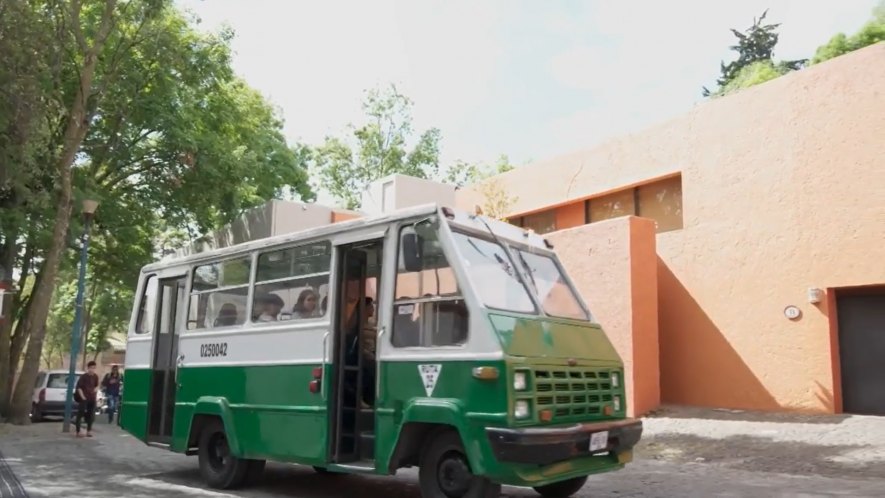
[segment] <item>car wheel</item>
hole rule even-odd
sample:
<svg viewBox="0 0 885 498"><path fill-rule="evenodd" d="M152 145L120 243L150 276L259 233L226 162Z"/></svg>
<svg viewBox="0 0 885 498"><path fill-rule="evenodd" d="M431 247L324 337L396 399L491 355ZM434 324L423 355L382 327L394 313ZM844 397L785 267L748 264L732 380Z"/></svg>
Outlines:
<svg viewBox="0 0 885 498"><path fill-rule="evenodd" d="M32 423L37 423L42 421L43 417L38 405L32 404L31 412L30 417Z"/></svg>
<svg viewBox="0 0 885 498"><path fill-rule="evenodd" d="M223 424L219 421L212 421L206 425L201 433L198 448L198 458L201 475L210 487L218 489L233 489L243 484L249 467L249 461L238 458L231 454L230 447Z"/></svg>
<svg viewBox="0 0 885 498"><path fill-rule="evenodd" d="M588 479L587 475L586 476L570 479L543 486L538 486L533 489L545 498L566 498L570 497L579 491L584 486Z"/></svg>
<svg viewBox="0 0 885 498"><path fill-rule="evenodd" d="M421 456L419 472L419 482L423 498L491 498L500 496L501 485L494 483L483 477L474 475L471 470L464 448L458 434L453 431L445 431L436 436L426 448Z"/></svg>

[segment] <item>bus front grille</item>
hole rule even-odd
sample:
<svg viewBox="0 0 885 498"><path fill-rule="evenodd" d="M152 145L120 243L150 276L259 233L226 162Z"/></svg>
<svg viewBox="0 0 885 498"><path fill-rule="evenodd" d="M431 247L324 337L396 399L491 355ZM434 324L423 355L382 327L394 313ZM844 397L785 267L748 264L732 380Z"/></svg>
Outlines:
<svg viewBox="0 0 885 498"><path fill-rule="evenodd" d="M604 406L611 404L614 394L611 382L611 372L607 371L576 368L564 368L560 369L539 369L534 371L534 390L536 394L535 402L538 410L553 410L554 421L566 421L570 419L590 418L602 415Z"/></svg>

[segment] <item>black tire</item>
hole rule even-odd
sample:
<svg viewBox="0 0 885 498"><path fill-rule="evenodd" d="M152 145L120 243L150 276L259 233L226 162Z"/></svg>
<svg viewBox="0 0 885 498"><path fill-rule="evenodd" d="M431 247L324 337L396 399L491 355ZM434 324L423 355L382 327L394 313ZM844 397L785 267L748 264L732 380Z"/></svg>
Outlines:
<svg viewBox="0 0 885 498"><path fill-rule="evenodd" d="M39 408L36 404L32 404L32 407L30 417L32 423L38 423L43 421L43 417L41 412L40 412Z"/></svg>
<svg viewBox="0 0 885 498"><path fill-rule="evenodd" d="M449 430L438 434L425 449L421 455L419 473L419 482L423 498L495 498L500 496L501 485L493 483L484 477L473 475L461 440L457 433Z"/></svg>
<svg viewBox="0 0 885 498"><path fill-rule="evenodd" d="M250 485L258 483L263 476L266 465L266 460L247 460L247 469L244 483Z"/></svg>
<svg viewBox="0 0 885 498"><path fill-rule="evenodd" d="M249 461L238 458L230 454L230 449L223 424L218 420L208 422L201 432L199 441L198 454L199 465L201 474L205 481L210 487L218 489L233 489L243 484L249 467Z"/></svg>
<svg viewBox="0 0 885 498"><path fill-rule="evenodd" d="M566 498L570 497L579 491L584 486L588 479L587 475L582 477L574 478L543 486L535 487L535 491L546 498Z"/></svg>

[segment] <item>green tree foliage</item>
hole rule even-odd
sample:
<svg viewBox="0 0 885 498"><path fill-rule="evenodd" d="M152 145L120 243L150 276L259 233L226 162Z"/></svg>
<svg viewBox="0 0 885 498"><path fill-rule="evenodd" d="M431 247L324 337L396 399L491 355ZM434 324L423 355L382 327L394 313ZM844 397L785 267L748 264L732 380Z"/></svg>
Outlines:
<svg viewBox="0 0 885 498"><path fill-rule="evenodd" d="M489 164L478 164L459 161L448 170L441 180L459 187L470 186L479 196L481 200L477 207L485 215L492 218L506 221L511 208L518 198L510 195L495 176L514 169L506 155L501 155L495 163Z"/></svg>
<svg viewBox="0 0 885 498"><path fill-rule="evenodd" d="M460 187L473 184L487 179L492 176L510 171L514 168L507 155L502 154L495 163L491 164L475 163L471 163L463 161L458 161L452 166L448 170L441 180L447 183Z"/></svg>
<svg viewBox="0 0 885 498"><path fill-rule="evenodd" d="M202 33L167 0L115 0L45 1L1 0L0 7L0 131L0 261L6 281L19 274L11 319L0 325L0 411L5 412L12 375L25 354L20 385L16 392L16 421L26 421L32 378L41 357L44 337L59 344L69 341L80 225L78 200L87 196L101 201L92 234L85 323L87 349L99 349L110 333L125 328L139 267L153 259L169 240L178 240L219 227L247 209L279 195L311 200L314 196L307 183L307 148L287 144L282 134L282 121L263 97L232 73L230 48L231 32Z"/></svg>
<svg viewBox="0 0 885 498"><path fill-rule="evenodd" d="M348 209L359 208L362 193L371 182L392 174L402 174L420 178L433 178L438 174L440 131L434 127L414 137L411 114L412 102L392 86L384 90L375 89L367 92L363 106L368 121L360 126L349 125L349 137L329 137L314 152L314 170L319 180L319 186L333 195Z"/></svg>
<svg viewBox="0 0 885 498"><path fill-rule="evenodd" d="M850 36L840 33L832 37L828 43L818 48L814 56L811 61L811 64L816 64L834 58L870 45L885 41L885 1L881 1L874 10L872 19L865 24L858 32Z"/></svg>
<svg viewBox="0 0 885 498"><path fill-rule="evenodd" d="M780 74L799 69L805 65L806 60L788 60L775 63L773 59L774 52L779 36L776 30L781 25L777 24L762 24L766 17L767 10L758 18L754 18L753 25L742 33L735 29L730 29L737 39L737 44L729 48L738 53L738 58L726 64L723 60L720 65L721 75L717 80L718 90L712 91L704 87L702 92L705 97L721 95L725 93L766 81L765 76L771 74L772 70ZM738 79L745 85L731 84Z"/></svg>
<svg viewBox="0 0 885 498"><path fill-rule="evenodd" d="M750 87L777 78L791 70L780 66L777 66L769 60L755 62L741 69L732 80L717 92L717 96L727 95L735 92L741 89Z"/></svg>

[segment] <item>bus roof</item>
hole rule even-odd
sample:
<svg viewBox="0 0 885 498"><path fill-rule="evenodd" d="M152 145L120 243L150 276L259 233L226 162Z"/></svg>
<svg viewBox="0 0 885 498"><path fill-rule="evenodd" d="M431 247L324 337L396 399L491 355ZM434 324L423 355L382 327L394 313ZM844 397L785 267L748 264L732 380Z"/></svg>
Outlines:
<svg viewBox="0 0 885 498"><path fill-rule="evenodd" d="M381 215L358 218L350 220L250 241L222 248L197 253L183 257L151 263L142 268L143 273L170 267L187 265L205 260L216 259L291 242L330 235L388 223L421 216L427 216L437 213L440 208L439 204L433 203L399 210Z"/></svg>

